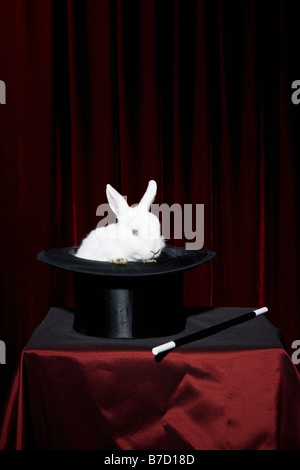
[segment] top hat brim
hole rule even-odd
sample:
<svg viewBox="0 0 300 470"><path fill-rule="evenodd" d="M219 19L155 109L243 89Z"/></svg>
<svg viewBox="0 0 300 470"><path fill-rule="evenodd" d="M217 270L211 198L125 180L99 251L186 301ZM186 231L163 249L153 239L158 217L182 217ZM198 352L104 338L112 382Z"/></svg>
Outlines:
<svg viewBox="0 0 300 470"><path fill-rule="evenodd" d="M187 250L181 247L165 246L155 263L139 262L128 262L124 264L117 264L113 263L83 259L75 256L78 247L71 247L55 248L42 251L37 256L38 260L52 266L76 273L88 274L101 276L124 277L151 276L157 276L180 272L200 266L212 260L216 255L216 253L205 249L197 250Z"/></svg>

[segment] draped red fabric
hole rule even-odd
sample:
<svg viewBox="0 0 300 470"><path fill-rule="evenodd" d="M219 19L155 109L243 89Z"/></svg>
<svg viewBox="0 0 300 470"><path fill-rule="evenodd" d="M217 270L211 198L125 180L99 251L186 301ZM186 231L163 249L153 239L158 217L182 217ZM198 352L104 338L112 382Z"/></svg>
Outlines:
<svg viewBox="0 0 300 470"><path fill-rule="evenodd" d="M280 450L299 450L299 414L293 393L299 388L298 375L293 375L292 364L284 352L277 349L243 351L240 355L230 351L223 354L217 351L192 354L187 358L183 355L175 353L165 368L165 375L161 374L155 361L150 361L146 351L121 351L115 349L100 351L103 368L99 367L99 350L76 356L69 351L59 352L50 350L23 352L20 370L14 380L0 442L0 450L103 450L108 449L131 450ZM24 390L23 376L26 372L28 380L28 389ZM264 377L265 381L257 382L257 374ZM250 366L245 376L245 362ZM247 395L251 390L251 400ZM116 374L111 373L112 367Z"/></svg>
<svg viewBox="0 0 300 470"><path fill-rule="evenodd" d="M299 280L299 219L297 215L299 200L296 167L298 146L296 130L299 110L291 103L291 82L299 77L294 66L296 27L296 3L276 0L272 2L205 0L147 0L55 1L1 0L0 5L0 79L6 83L6 104L0 106L0 155L1 285L0 339L7 345L7 364L0 372L5 383L15 365L21 350L34 329L53 305L72 306L72 283L68 274L42 265L36 261L36 254L46 248L75 245L99 222L95 209L105 200L105 184L109 183L128 196L129 203L137 203L151 177L159 183L156 203L205 204L205 247L218 253L214 262L186 273L185 281L185 305L269 306L269 320L280 328L289 348L292 341L300 337L299 298L297 291ZM170 240L170 244L182 244L185 240Z"/></svg>

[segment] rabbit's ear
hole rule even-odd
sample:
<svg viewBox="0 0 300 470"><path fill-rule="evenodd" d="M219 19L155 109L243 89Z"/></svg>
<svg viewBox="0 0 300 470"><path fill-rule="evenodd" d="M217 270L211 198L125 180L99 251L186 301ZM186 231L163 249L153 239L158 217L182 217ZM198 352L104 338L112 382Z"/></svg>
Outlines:
<svg viewBox="0 0 300 470"><path fill-rule="evenodd" d="M152 203L156 195L157 189L157 185L155 181L154 180L150 180L146 191L139 204L141 206L145 206L149 210Z"/></svg>
<svg viewBox="0 0 300 470"><path fill-rule="evenodd" d="M112 210L118 218L122 216L126 215L128 209L128 205L126 201L123 196L120 195L111 185L107 184L106 189L106 191L107 199Z"/></svg>

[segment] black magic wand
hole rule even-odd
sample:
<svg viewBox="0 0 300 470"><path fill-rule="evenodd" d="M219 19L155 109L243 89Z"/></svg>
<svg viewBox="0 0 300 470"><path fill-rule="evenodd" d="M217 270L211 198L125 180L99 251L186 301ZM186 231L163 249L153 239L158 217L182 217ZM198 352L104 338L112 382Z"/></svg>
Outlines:
<svg viewBox="0 0 300 470"><path fill-rule="evenodd" d="M196 340L201 339L233 326L247 321L267 312L268 311L268 307L263 307L247 313L235 318L229 320L213 326L192 334L177 339L173 341L168 342L153 348L151 352L155 355L173 349L177 347Z"/></svg>

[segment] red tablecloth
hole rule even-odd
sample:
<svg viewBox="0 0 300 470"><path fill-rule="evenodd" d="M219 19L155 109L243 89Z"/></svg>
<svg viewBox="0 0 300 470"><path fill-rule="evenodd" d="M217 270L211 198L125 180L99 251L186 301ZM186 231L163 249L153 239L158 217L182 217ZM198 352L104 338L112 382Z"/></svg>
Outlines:
<svg viewBox="0 0 300 470"><path fill-rule="evenodd" d="M160 361L155 360L151 348L171 338L138 340L115 340L86 337L75 332L72 327L73 313L67 310L53 308L35 332L22 354L19 367L12 385L2 423L0 449L85 449L126 450L277 449L300 449L300 385L299 374L282 345L280 333L266 318L261 317L172 351ZM213 308L201 310L188 317L185 334L244 313L248 309Z"/></svg>

